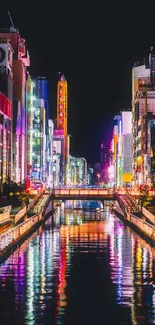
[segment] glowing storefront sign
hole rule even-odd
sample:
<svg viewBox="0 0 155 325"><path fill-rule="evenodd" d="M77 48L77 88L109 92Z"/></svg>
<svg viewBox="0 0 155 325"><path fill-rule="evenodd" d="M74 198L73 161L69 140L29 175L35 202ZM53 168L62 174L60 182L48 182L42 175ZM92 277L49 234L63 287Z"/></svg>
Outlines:
<svg viewBox="0 0 155 325"><path fill-rule="evenodd" d="M68 135L67 134L67 111L68 107L67 98L67 82L65 79L64 75L62 75L58 83L57 96L57 129L64 130L64 136Z"/></svg>

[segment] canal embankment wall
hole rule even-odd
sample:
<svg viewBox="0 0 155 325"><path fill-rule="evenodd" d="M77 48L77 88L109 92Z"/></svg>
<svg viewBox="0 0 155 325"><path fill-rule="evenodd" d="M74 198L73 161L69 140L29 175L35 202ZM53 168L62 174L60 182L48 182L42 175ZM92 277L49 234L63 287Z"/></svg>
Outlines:
<svg viewBox="0 0 155 325"><path fill-rule="evenodd" d="M148 242L154 247L155 245L155 226L152 224L151 224L137 216L130 212L124 213L118 204L113 210L116 215L127 224L132 228ZM151 219L152 221L152 216Z"/></svg>
<svg viewBox="0 0 155 325"><path fill-rule="evenodd" d="M1 263L27 238L51 215L52 209L50 212L50 209L52 206L50 202L50 198L48 197L47 196L47 200L44 200L45 206L41 206L41 207L37 213L33 216L29 218L28 218L23 222L17 225L12 227L8 230L0 235L0 263ZM49 204L50 208L48 209L48 213L46 213ZM24 211L21 211L21 215L22 215ZM20 216L17 216L17 220L18 218Z"/></svg>

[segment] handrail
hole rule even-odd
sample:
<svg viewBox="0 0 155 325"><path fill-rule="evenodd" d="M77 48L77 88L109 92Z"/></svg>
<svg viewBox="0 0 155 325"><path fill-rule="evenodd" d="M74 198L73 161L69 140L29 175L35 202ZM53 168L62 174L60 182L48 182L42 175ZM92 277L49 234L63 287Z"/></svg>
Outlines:
<svg viewBox="0 0 155 325"><path fill-rule="evenodd" d="M86 195L112 195L114 194L114 190L112 189L89 189L85 188L81 189L77 188L79 189L73 188L75 189L54 189L52 192L53 195L81 195L79 196Z"/></svg>

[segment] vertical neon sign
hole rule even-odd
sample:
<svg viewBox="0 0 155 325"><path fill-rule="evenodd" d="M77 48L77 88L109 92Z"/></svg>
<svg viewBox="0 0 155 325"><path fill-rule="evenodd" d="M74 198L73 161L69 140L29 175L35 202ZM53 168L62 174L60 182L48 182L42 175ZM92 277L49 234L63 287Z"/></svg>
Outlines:
<svg viewBox="0 0 155 325"><path fill-rule="evenodd" d="M58 82L57 97L57 128L63 130L64 132L64 136L68 135L67 134L67 114L68 106L67 89L67 82L65 79L64 75L63 74Z"/></svg>

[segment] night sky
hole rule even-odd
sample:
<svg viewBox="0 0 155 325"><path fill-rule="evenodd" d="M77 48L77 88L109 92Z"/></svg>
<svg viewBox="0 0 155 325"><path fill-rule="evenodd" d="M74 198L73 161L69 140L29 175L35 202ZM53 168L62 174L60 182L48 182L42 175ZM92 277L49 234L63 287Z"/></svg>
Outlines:
<svg viewBox="0 0 155 325"><path fill-rule="evenodd" d="M12 6L6 9L10 10L15 27L19 29L21 36L26 39L31 59L31 63L30 72L32 77L39 76L45 76L48 78L50 87L50 110L49 114L51 118L56 118L56 88L58 77L58 70L64 73L68 82L69 92L69 132L72 136L71 143L71 154L78 156L83 156L87 159L89 163L94 163L100 160L100 141L110 139L112 128L112 120L115 114L122 110L131 108L131 70L134 62L141 61L145 57L147 57L151 46L155 46L155 36L154 9L150 7L135 6L128 6L128 2L124 2L124 6L119 2L108 2L109 4L99 1L86 2L82 1L63 2L50 1L51 5L46 7L43 4L32 7L32 0L31 5L22 1L19 8L14 1ZM1 6L0 17L0 28L8 28L10 24L8 16L5 10Z"/></svg>

